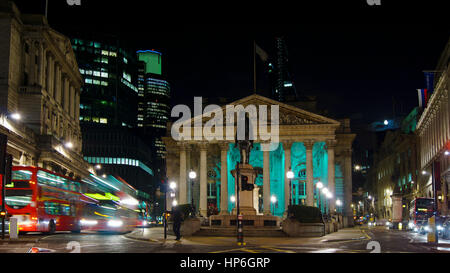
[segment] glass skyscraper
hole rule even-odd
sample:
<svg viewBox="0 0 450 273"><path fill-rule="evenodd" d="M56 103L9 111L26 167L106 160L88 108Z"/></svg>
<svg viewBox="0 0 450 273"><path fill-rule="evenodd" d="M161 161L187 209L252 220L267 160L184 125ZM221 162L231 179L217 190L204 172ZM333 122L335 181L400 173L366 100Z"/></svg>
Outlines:
<svg viewBox="0 0 450 273"><path fill-rule="evenodd" d="M164 144L161 139L166 133L170 112L170 86L168 82L162 74L162 53L152 50L141 50L137 52L139 61L138 78L138 93L139 99L138 106L137 125L151 141L151 146L155 153L156 160L163 160L165 152Z"/></svg>

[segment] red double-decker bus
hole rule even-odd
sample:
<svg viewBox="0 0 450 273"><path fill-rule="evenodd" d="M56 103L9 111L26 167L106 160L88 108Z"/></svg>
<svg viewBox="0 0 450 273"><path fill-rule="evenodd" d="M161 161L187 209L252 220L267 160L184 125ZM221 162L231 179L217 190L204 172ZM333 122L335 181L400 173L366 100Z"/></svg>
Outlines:
<svg viewBox="0 0 450 273"><path fill-rule="evenodd" d="M53 233L56 231L69 231L77 233L81 231L80 218L82 215L85 204L98 204L97 200L91 198L82 194L82 182L73 179L38 167L13 166L12 169L12 176L10 184L5 185L5 203L8 214L18 219L19 227L19 232L44 232Z"/></svg>
<svg viewBox="0 0 450 273"><path fill-rule="evenodd" d="M422 227L427 224L429 218L435 214L434 203L434 199L430 198L415 198L410 204L410 214L409 225L408 223L409 228L415 231L419 231Z"/></svg>

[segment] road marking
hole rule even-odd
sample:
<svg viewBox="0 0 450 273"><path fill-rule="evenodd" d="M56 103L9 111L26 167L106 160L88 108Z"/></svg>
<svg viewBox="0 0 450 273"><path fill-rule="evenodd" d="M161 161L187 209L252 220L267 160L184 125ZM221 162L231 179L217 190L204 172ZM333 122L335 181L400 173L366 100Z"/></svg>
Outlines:
<svg viewBox="0 0 450 273"><path fill-rule="evenodd" d="M279 252L290 253L295 253L294 251L279 249L267 246L262 246L258 248L262 248L272 250Z"/></svg>
<svg viewBox="0 0 450 273"><path fill-rule="evenodd" d="M242 251L246 248L238 248L234 249L224 250L209 252L210 253L223 253L235 251ZM255 251L254 253L256 253Z"/></svg>

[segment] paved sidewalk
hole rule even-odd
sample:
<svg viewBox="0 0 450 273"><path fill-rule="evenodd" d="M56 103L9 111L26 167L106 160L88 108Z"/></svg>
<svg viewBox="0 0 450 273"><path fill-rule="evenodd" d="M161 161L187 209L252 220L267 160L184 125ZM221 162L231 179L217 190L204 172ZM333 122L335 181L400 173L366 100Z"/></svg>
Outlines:
<svg viewBox="0 0 450 273"><path fill-rule="evenodd" d="M248 246L257 245L310 245L337 242L341 242L363 240L369 240L370 236L362 229L358 227L350 228L342 229L337 232L321 237L305 238L283 237L245 237L245 241ZM127 237L133 239L155 242L164 243L176 242L175 240L175 236L167 234L167 240L164 240L164 229L161 227L154 227L156 228L136 229L131 233L124 235ZM182 237L180 244L192 245L190 244L201 245L228 246L236 244L236 237L223 237L201 236L190 236L188 237Z"/></svg>

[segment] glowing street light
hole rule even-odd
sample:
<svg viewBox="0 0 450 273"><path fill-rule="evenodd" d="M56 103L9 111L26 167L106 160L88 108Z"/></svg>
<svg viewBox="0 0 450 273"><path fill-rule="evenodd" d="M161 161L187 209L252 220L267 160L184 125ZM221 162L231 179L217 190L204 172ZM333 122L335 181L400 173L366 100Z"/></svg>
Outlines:
<svg viewBox="0 0 450 273"><path fill-rule="evenodd" d="M170 188L173 190L175 190L177 186L178 185L174 182L171 182L170 184Z"/></svg>
<svg viewBox="0 0 450 273"><path fill-rule="evenodd" d="M173 200L172 205L174 207L176 207L178 204L177 200Z"/></svg>
<svg viewBox="0 0 450 273"><path fill-rule="evenodd" d="M389 121L387 120L385 120L384 123L384 125L387 125L385 126L389 125Z"/></svg>
<svg viewBox="0 0 450 273"><path fill-rule="evenodd" d="M319 181L320 182L317 182L316 186L318 189L322 189L324 185L323 184L323 183Z"/></svg>
<svg viewBox="0 0 450 273"><path fill-rule="evenodd" d="M189 178L191 179L195 179L196 177L196 172L194 171L190 171L189 174Z"/></svg>
<svg viewBox="0 0 450 273"><path fill-rule="evenodd" d="M233 204L234 203L236 202L236 198L233 194L230 198L230 200Z"/></svg>
<svg viewBox="0 0 450 273"><path fill-rule="evenodd" d="M276 214L274 212L275 208L275 204L277 201L277 199L275 195L272 195L271 198L271 202L273 206L273 210L272 215Z"/></svg>
<svg viewBox="0 0 450 273"><path fill-rule="evenodd" d="M66 144L65 142L65 147L69 149L72 149L73 147L73 143L71 142L67 142Z"/></svg>
<svg viewBox="0 0 450 273"><path fill-rule="evenodd" d="M94 167L98 170L99 170L103 167L99 164L98 164Z"/></svg>
<svg viewBox="0 0 450 273"><path fill-rule="evenodd" d="M339 199L336 200L336 205L339 207L343 205L341 200Z"/></svg>
<svg viewBox="0 0 450 273"><path fill-rule="evenodd" d="M291 170L287 172L287 178L289 179L293 179L294 177L294 172L292 172Z"/></svg>
<svg viewBox="0 0 450 273"><path fill-rule="evenodd" d="M289 170L286 175L289 180L289 206L292 206L292 180L294 177L295 176L293 171L291 170Z"/></svg>
<svg viewBox="0 0 450 273"><path fill-rule="evenodd" d="M10 115L11 118L15 120L20 120L21 119L21 115L18 113L14 113Z"/></svg>
<svg viewBox="0 0 450 273"><path fill-rule="evenodd" d="M443 153L447 156L450 155L450 151L447 150Z"/></svg>

